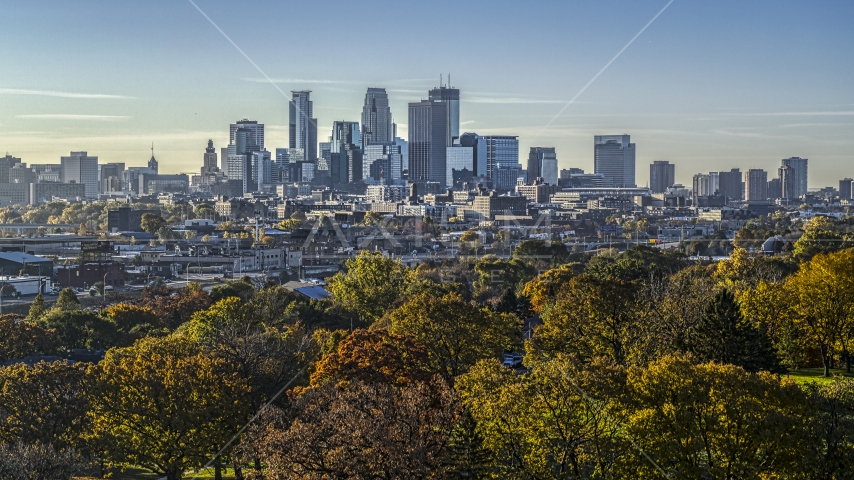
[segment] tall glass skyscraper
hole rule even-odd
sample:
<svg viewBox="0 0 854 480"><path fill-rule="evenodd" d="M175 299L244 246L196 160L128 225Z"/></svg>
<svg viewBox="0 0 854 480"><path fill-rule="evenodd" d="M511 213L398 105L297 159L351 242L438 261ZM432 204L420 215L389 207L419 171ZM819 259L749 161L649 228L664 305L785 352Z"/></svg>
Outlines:
<svg viewBox="0 0 854 480"><path fill-rule="evenodd" d="M233 124L230 125L230 133L229 144L235 144L235 135L238 129L242 128L251 132L251 137L247 140L260 148L258 149L263 149L265 144L264 141L264 124L260 124L256 121L251 121L246 119L242 119Z"/></svg>
<svg viewBox="0 0 854 480"><path fill-rule="evenodd" d="M394 142L394 128L392 116L389 106L387 94L385 88L376 88L370 87L367 91L363 108L362 117L362 146L378 143L381 144Z"/></svg>
<svg viewBox="0 0 854 480"><path fill-rule="evenodd" d="M519 163L519 144L517 136L478 136L478 146L483 141L483 152L485 155L485 172L481 172L478 166L477 176L484 175L495 182L495 175L497 167L499 164L507 168L518 164L521 172L521 166ZM481 150L478 150L478 158L480 155ZM476 160L480 164L480 157Z"/></svg>
<svg viewBox="0 0 854 480"><path fill-rule="evenodd" d="M416 183L436 182L443 186L446 181L446 159L447 137L448 105L443 102L438 102L431 100L423 100L416 103L409 103L408 109L409 163L409 180Z"/></svg>
<svg viewBox="0 0 854 480"><path fill-rule="evenodd" d="M455 138L459 138L460 114L460 90L446 85L442 85L429 91L429 100L437 102L441 102L447 104L446 137L446 146L451 147Z"/></svg>
<svg viewBox="0 0 854 480"><path fill-rule="evenodd" d="M791 167L793 168L791 181L794 188L791 194L792 195L786 198L798 198L808 193L808 158L792 157L787 159L782 159L782 167Z"/></svg>
<svg viewBox="0 0 854 480"><path fill-rule="evenodd" d="M317 120L313 116L313 103L310 99L311 90L305 90L301 91L292 91L293 98L289 105L289 147L304 149L306 156L306 160L312 162L316 161L317 155Z"/></svg>
<svg viewBox="0 0 854 480"><path fill-rule="evenodd" d="M636 188L635 173L635 144L630 142L630 135L624 134L622 135L603 135L594 137L594 174L601 174L617 188Z"/></svg>
<svg viewBox="0 0 854 480"><path fill-rule="evenodd" d="M531 147L528 159L527 173L528 183L533 184L537 177L543 178L544 182L550 185L558 185L558 171L555 147Z"/></svg>

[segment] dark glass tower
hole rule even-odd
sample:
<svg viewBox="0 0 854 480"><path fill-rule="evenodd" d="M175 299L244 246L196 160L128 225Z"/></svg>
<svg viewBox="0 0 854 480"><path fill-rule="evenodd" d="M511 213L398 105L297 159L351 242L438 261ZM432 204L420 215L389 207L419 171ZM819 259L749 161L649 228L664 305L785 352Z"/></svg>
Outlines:
<svg viewBox="0 0 854 480"><path fill-rule="evenodd" d="M419 183L428 182L437 182L443 186L446 181L446 162L448 107L447 103L430 100L424 100L416 103L410 103L408 108L409 164L409 180Z"/></svg>

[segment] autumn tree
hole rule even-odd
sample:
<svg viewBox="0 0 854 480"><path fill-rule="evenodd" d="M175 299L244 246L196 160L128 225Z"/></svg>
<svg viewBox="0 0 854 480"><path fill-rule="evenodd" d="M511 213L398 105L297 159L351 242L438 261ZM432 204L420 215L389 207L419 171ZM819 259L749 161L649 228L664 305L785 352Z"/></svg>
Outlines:
<svg viewBox="0 0 854 480"><path fill-rule="evenodd" d="M379 319L393 302L402 296L413 276L413 271L401 263L401 261L388 258L381 254L362 251L357 257L348 259L344 264L345 271L337 274L328 281L328 289L332 294L335 300L358 315L362 322L369 324Z"/></svg>
<svg viewBox="0 0 854 480"><path fill-rule="evenodd" d="M850 467L854 464L854 380L837 377L828 383L822 384L811 382L804 387L810 398L805 413L805 446L808 453L800 456L803 461L802 471L811 478L834 479L850 479L853 475Z"/></svg>
<svg viewBox="0 0 854 480"><path fill-rule="evenodd" d="M637 288L635 284L615 279L604 281L588 275L581 275L571 279L560 292L553 307L543 314L543 325L537 328L528 349L535 355L548 357L560 352L577 356L582 359L590 359L600 356L607 356L620 365L629 364L642 341L641 335L644 312L636 294Z"/></svg>
<svg viewBox="0 0 854 480"><path fill-rule="evenodd" d="M534 312L539 313L543 311L546 306L553 303L557 294L562 287L573 278L580 273L580 269L581 265L577 263L570 263L549 270L539 275L532 280L526 283L522 289L521 295L529 301Z"/></svg>
<svg viewBox="0 0 854 480"><path fill-rule="evenodd" d="M828 254L817 254L809 262L802 264L800 270L786 281L785 290L794 303L793 312L795 321L805 333L806 339L813 347L820 351L824 367L824 376L829 376L835 349L839 350L846 331L854 326L854 277L851 272L854 271L854 251L846 250Z"/></svg>
<svg viewBox="0 0 854 480"><path fill-rule="evenodd" d="M686 357L668 356L649 364L648 368L633 367L628 370L627 384L631 413L624 427L626 436L642 447L645 455L636 450L620 464L620 478L659 479L663 473L670 478L787 478L798 473L798 460L803 454L799 430L799 413L803 408L803 395L795 383L764 372L751 374L736 366L711 363L695 365Z"/></svg>
<svg viewBox="0 0 854 480"><path fill-rule="evenodd" d="M257 454L266 469L265 478L300 479L349 478L355 479L394 478L444 478L450 469L446 461L448 436L458 417L459 403L455 392L444 383L439 376L432 381L411 383L402 388L386 383L367 383L357 380L343 388L334 382L327 382L292 398L292 407L285 411L272 408L267 410L242 447L250 456Z"/></svg>
<svg viewBox="0 0 854 480"><path fill-rule="evenodd" d="M44 298L41 292L39 292L34 299L30 307L27 318L28 322L34 322L38 320L45 314L47 310L46 310Z"/></svg>
<svg viewBox="0 0 854 480"><path fill-rule="evenodd" d="M579 367L584 364L560 353L550 360L533 362L529 375L521 375L500 365L496 360L483 360L458 379L457 385L467 409L477 422L477 431L482 438L484 447L491 452L492 471L496 478L619 478L612 472L631 447L622 434L622 422L626 420L625 410L619 402L621 385L624 381L625 371L608 360L598 359L584 369Z"/></svg>
<svg viewBox="0 0 854 480"><path fill-rule="evenodd" d="M114 324L91 312L82 310L66 310L52 309L38 321L37 325L44 329L55 331L59 349L65 352L69 352L75 348L98 349L106 349L116 344L116 328Z"/></svg>
<svg viewBox="0 0 854 480"><path fill-rule="evenodd" d="M162 229L167 227L167 223L161 216L151 213L144 213L141 218L140 225L142 230L152 235L157 235Z"/></svg>
<svg viewBox="0 0 854 480"><path fill-rule="evenodd" d="M85 367L61 361L51 363L40 362L31 367L22 363L0 368L0 440L6 443L23 442L29 444L38 443L51 445L59 449L70 447L84 448L84 435L88 429L87 413L89 406L86 394Z"/></svg>
<svg viewBox="0 0 854 480"><path fill-rule="evenodd" d="M808 260L818 253L829 253L838 251L851 245L851 241L844 238L834 220L825 216L816 216L805 224L803 228L803 233L799 239L795 242L793 252L794 256L799 259Z"/></svg>
<svg viewBox="0 0 854 480"><path fill-rule="evenodd" d="M213 357L185 338L178 337L150 338L139 339L132 347L110 350L102 362L89 368L92 379L91 402L95 444L100 452L110 463L121 466L136 465L151 469L171 480L180 479L186 469L203 466L238 430L248 418L247 399L249 388L236 372L231 370L224 359Z"/></svg>
<svg viewBox="0 0 854 480"><path fill-rule="evenodd" d="M497 358L503 350L513 348L518 342L520 331L517 318L512 315L495 313L464 301L458 295L450 294L440 298L424 294L412 298L388 314L391 326L390 333L411 335L414 339L427 348L431 364L449 383L453 384L453 379L483 358Z"/></svg>
<svg viewBox="0 0 854 480"><path fill-rule="evenodd" d="M110 306L100 312L101 316L113 324L115 327L118 338L117 345L124 346L130 345L137 339L150 333L159 333L162 331L157 326L161 323L154 311L147 307L132 305L131 304L119 303Z"/></svg>
<svg viewBox="0 0 854 480"><path fill-rule="evenodd" d="M23 320L19 315L13 314L0 315L0 362L22 358L29 355L50 355L55 353L58 347L58 341L54 331L45 329L36 324Z"/></svg>
<svg viewBox="0 0 854 480"><path fill-rule="evenodd" d="M796 369L802 367L806 361L808 346L803 328L795 318L793 308L795 303L785 290L783 283L769 283L761 280L755 287L743 293L739 298L742 313L745 319L762 331L766 332L773 344L781 363L789 368Z"/></svg>

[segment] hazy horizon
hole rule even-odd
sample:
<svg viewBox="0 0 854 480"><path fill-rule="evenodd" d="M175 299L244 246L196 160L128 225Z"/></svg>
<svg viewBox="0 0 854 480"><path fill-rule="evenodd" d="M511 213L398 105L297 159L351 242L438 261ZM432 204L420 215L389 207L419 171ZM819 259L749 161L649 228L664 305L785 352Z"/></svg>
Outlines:
<svg viewBox="0 0 854 480"><path fill-rule="evenodd" d="M676 0L558 117L554 116L668 3L611 1L591 3L543 2L532 5L503 2L312 2L284 5L263 0L249 5L197 0L196 4L285 92L311 88L320 141L325 141L334 120L359 120L366 88L386 87L399 136L406 138L407 103L420 100L450 72L453 85L461 90L461 131L520 136L520 162L531 146L556 146L560 168L578 167L593 171L593 135L628 133L637 145L637 183L645 185L652 160L668 160L676 164L677 182L689 185L692 174L736 168L763 168L774 176L782 158L798 156L810 159L810 187L836 186L839 179L854 176L854 56L852 52L854 3L736 2L694 3ZM96 1L62 4L40 1L6 5L0 80L0 150L32 163L56 163L71 151L85 150L105 162L142 166L149 159L151 142L163 173L198 172L209 137L218 149L228 144L228 125L243 117L266 124L266 148L287 147L287 100L188 1L121 3Z"/></svg>

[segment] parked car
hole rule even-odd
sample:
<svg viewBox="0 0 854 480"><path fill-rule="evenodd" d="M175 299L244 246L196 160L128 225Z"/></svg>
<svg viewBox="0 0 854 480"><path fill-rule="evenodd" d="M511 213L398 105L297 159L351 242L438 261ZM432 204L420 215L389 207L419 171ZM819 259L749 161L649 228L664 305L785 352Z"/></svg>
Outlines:
<svg viewBox="0 0 854 480"><path fill-rule="evenodd" d="M510 368L518 368L522 366L523 354L512 352L503 354L503 360L502 362L503 366Z"/></svg>

